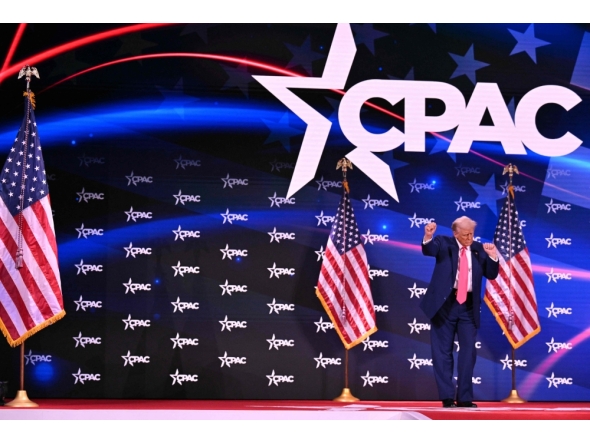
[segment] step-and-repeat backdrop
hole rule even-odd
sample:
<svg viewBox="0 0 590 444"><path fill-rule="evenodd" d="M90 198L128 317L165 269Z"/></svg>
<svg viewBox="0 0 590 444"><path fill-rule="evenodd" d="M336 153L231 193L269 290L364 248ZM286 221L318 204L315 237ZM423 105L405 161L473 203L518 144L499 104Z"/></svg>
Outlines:
<svg viewBox="0 0 590 444"><path fill-rule="evenodd" d="M352 201L368 258L378 331L349 352L349 387L362 400L425 400L437 398L429 343L430 324L419 308L434 265L433 259L420 254L424 225L434 219L440 234L451 234L450 223L463 214L477 220L477 240L491 241L509 183L502 166L513 162L522 173L514 178L516 203L531 258L542 331L515 352L518 393L527 400L590 400L589 292L590 154L584 144L590 135L590 28L578 25L524 24L269 25L163 25L132 33L117 33L118 25L29 25L13 60L43 54L36 65L42 77L31 84L37 95L36 116L45 159L56 231L66 317L25 341L25 387L30 397L218 399L332 399L344 388L344 348L314 292L330 228L343 189L337 161L348 154L355 166L348 174ZM511 390L511 348L488 308L483 306L474 381L476 399L501 400ZM15 76L2 82L1 162L5 160L22 118L22 83ZM18 351L1 342L2 368L13 392L18 388ZM2 44L9 47L17 26L2 28Z"/></svg>

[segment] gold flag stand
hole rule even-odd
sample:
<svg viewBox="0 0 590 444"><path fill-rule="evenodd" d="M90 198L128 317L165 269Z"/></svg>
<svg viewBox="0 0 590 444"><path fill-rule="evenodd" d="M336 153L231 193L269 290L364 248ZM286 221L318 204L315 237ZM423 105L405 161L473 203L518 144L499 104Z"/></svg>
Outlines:
<svg viewBox="0 0 590 444"><path fill-rule="evenodd" d="M511 359L512 365L511 364L512 380L511 391L508 397L504 398L501 402L510 403L525 403L526 401L519 396L516 387L516 379L515 350L512 346L512 355ZM508 173L509 177L508 195L508 199L514 198L513 177L514 173L519 174L518 168L515 165L509 164L503 169L503 175ZM509 287L511 295L512 293L512 270L513 266L511 262L510 270ZM511 217L508 218L509 224L509 242L512 242L511 225ZM510 323L514 322L514 315L511 306L509 320ZM509 245L509 251L512 251L512 245Z"/></svg>
<svg viewBox="0 0 590 444"><path fill-rule="evenodd" d="M16 396L12 401L5 404L5 406L13 407L18 408L30 408L37 407L39 405L29 399L25 390L24 389L24 340L20 346L20 390L18 390Z"/></svg>
<svg viewBox="0 0 590 444"><path fill-rule="evenodd" d="M344 387L339 397L334 398L333 401L340 402L356 402L360 399L352 395L349 387L348 380L348 349L345 349L345 378ZM341 158L337 164L336 169L342 169L343 177L343 181L342 181L344 189L349 193L349 189L347 179L347 170L348 168L352 169L352 162L345 158Z"/></svg>

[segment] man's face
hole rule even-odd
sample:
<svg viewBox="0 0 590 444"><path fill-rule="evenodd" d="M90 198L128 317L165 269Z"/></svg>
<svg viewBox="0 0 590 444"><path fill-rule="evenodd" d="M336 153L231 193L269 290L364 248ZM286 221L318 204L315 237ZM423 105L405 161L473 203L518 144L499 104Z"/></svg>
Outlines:
<svg viewBox="0 0 590 444"><path fill-rule="evenodd" d="M455 237L462 246L466 247L470 246L473 242L474 231L474 227L468 226L458 226L454 232Z"/></svg>

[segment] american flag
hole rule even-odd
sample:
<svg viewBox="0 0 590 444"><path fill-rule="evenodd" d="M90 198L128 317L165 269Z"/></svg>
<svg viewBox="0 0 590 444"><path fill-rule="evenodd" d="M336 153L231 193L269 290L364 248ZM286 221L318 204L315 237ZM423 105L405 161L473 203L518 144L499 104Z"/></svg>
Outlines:
<svg viewBox="0 0 590 444"><path fill-rule="evenodd" d="M0 175L0 328L11 346L17 346L33 334L65 316L58 265L57 249L53 219L45 170L33 107L27 95L25 101L25 117Z"/></svg>
<svg viewBox="0 0 590 444"><path fill-rule="evenodd" d="M374 308L370 286L367 257L363 247L348 192L345 191L338 208L328 241L321 269L316 293L335 327L346 349L349 349L361 342L377 330L376 325Z"/></svg>
<svg viewBox="0 0 590 444"><path fill-rule="evenodd" d="M484 300L494 315L497 321L514 349L518 348L535 335L540 332L540 326L530 258L527 246L523 235L514 201L513 191L511 188L501 211L495 233L494 242L499 252L500 269L498 277L494 280L487 280Z"/></svg>

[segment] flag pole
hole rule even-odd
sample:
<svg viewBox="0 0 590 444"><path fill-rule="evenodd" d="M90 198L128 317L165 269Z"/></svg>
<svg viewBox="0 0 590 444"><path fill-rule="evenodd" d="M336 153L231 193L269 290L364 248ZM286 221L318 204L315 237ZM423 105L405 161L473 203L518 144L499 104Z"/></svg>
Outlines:
<svg viewBox="0 0 590 444"><path fill-rule="evenodd" d="M508 397L504 398L501 402L512 403L525 403L526 401L519 396L516 387L516 380L515 349L512 345L511 364L511 391ZM509 164L503 169L503 175L508 173L509 177L508 194L508 199L510 203L510 198L514 198L513 177L514 173L519 174L518 168L515 165ZM514 299L513 296L512 277L513 265L511 260L510 265L509 287L510 301L509 328L511 329L514 322L514 312L512 307ZM508 216L509 228L509 255L512 251L512 218ZM507 208L511 211L511 205Z"/></svg>
<svg viewBox="0 0 590 444"><path fill-rule="evenodd" d="M30 400L24 387L24 354L24 347L25 341L23 340L20 345L20 388L13 400L5 405L10 407L25 408L38 407L38 404ZM28 122L30 119L30 107L35 106L34 99L34 95L30 89L31 74L39 78L37 68L26 65L20 70L18 78L26 76L27 85L25 94L28 98L27 104L26 121L27 123L26 138L29 132L28 127ZM19 216L19 228L18 241L15 265L17 269L22 268L23 264L22 235L22 213L24 205L22 204L24 197L23 191L24 187L21 187L21 193L20 200L21 202ZM25 142L25 149L29 147ZM25 167L25 162L23 162L23 170ZM24 178L24 174L21 176Z"/></svg>
<svg viewBox="0 0 590 444"><path fill-rule="evenodd" d="M349 388L348 379L348 350L349 349L345 348L345 374L344 387L339 397L334 398L333 401L340 402L355 402L360 400L354 396L353 396ZM349 188L347 180L347 170L348 168L352 169L352 162L345 158L341 158L337 164L336 169L342 169L343 177L342 183L343 185L343 192L349 192ZM342 316L344 317L346 314L344 310ZM343 225L346 227L346 224Z"/></svg>

